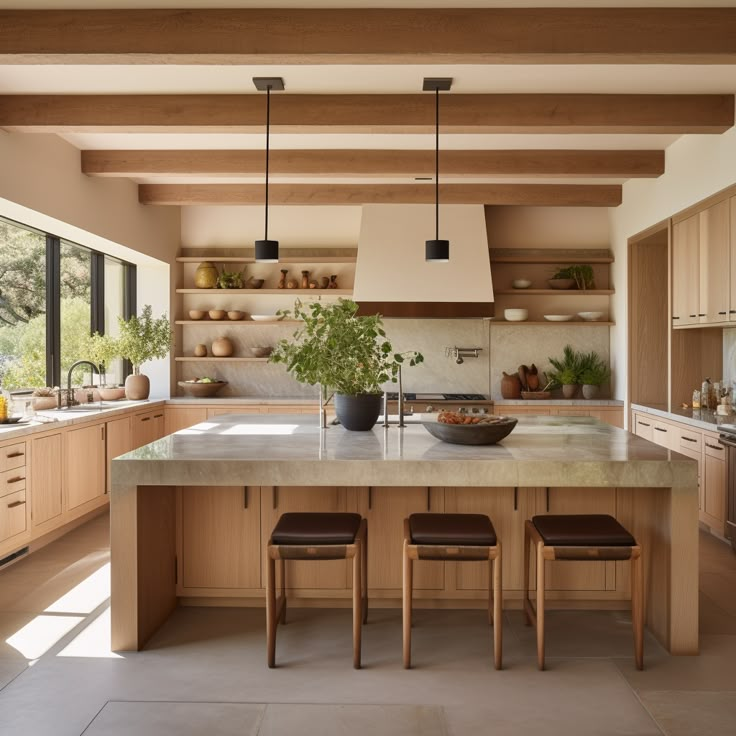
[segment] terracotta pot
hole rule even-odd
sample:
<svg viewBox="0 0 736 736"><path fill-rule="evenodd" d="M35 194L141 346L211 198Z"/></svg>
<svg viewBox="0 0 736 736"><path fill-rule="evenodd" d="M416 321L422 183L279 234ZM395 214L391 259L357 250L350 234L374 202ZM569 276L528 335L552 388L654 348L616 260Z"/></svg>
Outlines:
<svg viewBox="0 0 736 736"><path fill-rule="evenodd" d="M202 344L197 344L194 349L194 357L207 357L207 349L206 345Z"/></svg>
<svg viewBox="0 0 736 736"><path fill-rule="evenodd" d="M582 387L583 398L588 399L593 399L599 396L600 390L600 386L588 384L584 384Z"/></svg>
<svg viewBox="0 0 736 736"><path fill-rule="evenodd" d="M565 399L573 399L577 393L578 388L578 384L566 384L562 386L562 392Z"/></svg>
<svg viewBox="0 0 736 736"><path fill-rule="evenodd" d="M234 349L233 343L226 337L220 337L213 341L211 348L213 356L218 357L229 357L233 355Z"/></svg>
<svg viewBox="0 0 736 736"><path fill-rule="evenodd" d="M125 387L125 395L128 400L144 400L148 398L150 393L150 383L149 378L145 375L140 374L136 375L131 375L126 378Z"/></svg>
<svg viewBox="0 0 736 736"><path fill-rule="evenodd" d="M196 288L207 289L216 288L217 284L218 274L217 268L213 263L205 261L205 262L200 263L195 273L194 282Z"/></svg>
<svg viewBox="0 0 736 736"><path fill-rule="evenodd" d="M510 375L503 371L503 376L501 382L501 394L503 399L517 399L521 397L521 382L518 373Z"/></svg>

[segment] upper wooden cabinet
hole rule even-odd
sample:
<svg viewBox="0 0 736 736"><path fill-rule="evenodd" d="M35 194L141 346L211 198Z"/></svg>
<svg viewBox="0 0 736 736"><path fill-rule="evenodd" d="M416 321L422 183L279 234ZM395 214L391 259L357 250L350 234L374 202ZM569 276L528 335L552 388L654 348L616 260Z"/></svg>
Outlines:
<svg viewBox="0 0 736 736"><path fill-rule="evenodd" d="M736 197L732 197L729 202L730 206L730 252L731 256L730 261L730 294L729 321L736 321Z"/></svg>
<svg viewBox="0 0 736 736"><path fill-rule="evenodd" d="M699 214L700 239L699 244L699 307L698 314L700 323L710 324L729 320L730 300L730 201L723 201L708 208Z"/></svg>
<svg viewBox="0 0 736 736"><path fill-rule="evenodd" d="M696 214L673 225L672 256L672 311L673 327L686 325L699 323L700 293L699 279L700 263L700 215Z"/></svg>

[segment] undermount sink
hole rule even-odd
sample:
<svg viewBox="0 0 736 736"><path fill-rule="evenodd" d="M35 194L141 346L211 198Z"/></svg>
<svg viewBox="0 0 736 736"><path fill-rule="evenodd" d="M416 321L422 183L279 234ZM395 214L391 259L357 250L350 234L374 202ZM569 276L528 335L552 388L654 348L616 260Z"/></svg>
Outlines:
<svg viewBox="0 0 736 736"><path fill-rule="evenodd" d="M59 414L71 412L83 412L100 411L104 409L111 409L117 407L121 407L130 405L137 402L129 401L99 401L80 404L69 407L65 407L49 410Z"/></svg>

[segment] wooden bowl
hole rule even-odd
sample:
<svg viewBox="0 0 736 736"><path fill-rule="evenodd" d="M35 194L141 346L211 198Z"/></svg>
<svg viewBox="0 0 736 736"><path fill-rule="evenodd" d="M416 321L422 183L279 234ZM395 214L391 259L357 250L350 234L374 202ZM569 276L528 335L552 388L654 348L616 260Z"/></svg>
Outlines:
<svg viewBox="0 0 736 736"><path fill-rule="evenodd" d="M574 279L563 279L549 279L548 283L551 289L562 290L568 290L576 288L576 283Z"/></svg>
<svg viewBox="0 0 736 736"><path fill-rule="evenodd" d="M184 392L194 397L203 398L207 398L214 397L223 387L227 385L228 381L221 381L210 383L196 383L184 381L178 381L178 386L184 390Z"/></svg>
<svg viewBox="0 0 736 736"><path fill-rule="evenodd" d="M246 314L242 311L237 310L227 311L227 316L229 320L234 321L238 321L243 319Z"/></svg>
<svg viewBox="0 0 736 736"><path fill-rule="evenodd" d="M267 347L252 347L251 350L254 356L254 357L261 358L267 357L273 352L274 348L272 347Z"/></svg>
<svg viewBox="0 0 736 736"><path fill-rule="evenodd" d="M208 313L204 310L190 310L188 314L190 319L196 321L203 320Z"/></svg>
<svg viewBox="0 0 736 736"><path fill-rule="evenodd" d="M223 320L226 316L227 313L226 310L218 309L208 311L210 319L216 321Z"/></svg>
<svg viewBox="0 0 736 736"><path fill-rule="evenodd" d="M448 424L437 421L428 421L422 423L426 430L433 436L441 441L454 444L473 445L491 445L495 444L510 434L516 425L518 420L511 417L502 417L500 421L493 423L483 423L466 425Z"/></svg>

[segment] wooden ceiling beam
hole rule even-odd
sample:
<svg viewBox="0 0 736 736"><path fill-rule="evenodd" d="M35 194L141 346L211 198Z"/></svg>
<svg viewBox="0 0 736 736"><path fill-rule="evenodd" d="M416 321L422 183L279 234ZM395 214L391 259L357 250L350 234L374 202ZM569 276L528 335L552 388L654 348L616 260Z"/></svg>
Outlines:
<svg viewBox="0 0 736 736"><path fill-rule="evenodd" d="M440 199L443 204L525 205L532 206L589 206L612 207L621 204L622 189L620 185L530 184L440 184ZM434 204L435 192L433 184L401 185L371 184L349 185L325 184L275 184L269 187L269 203L275 205L330 205L397 204ZM265 188L261 185L235 184L141 184L139 188L139 201L144 204L169 205L263 205Z"/></svg>
<svg viewBox="0 0 736 736"><path fill-rule="evenodd" d="M470 95L444 94L441 105L441 130L446 133L721 133L734 124L734 95L527 94ZM9 131L70 133L77 132L263 132L265 120L265 96L257 94L231 95L150 95L0 95L0 127ZM272 131L294 133L426 133L434 131L434 96L430 94L398 95L302 95L275 92L271 106Z"/></svg>
<svg viewBox="0 0 736 736"><path fill-rule="evenodd" d="M546 63L667 64L736 62L736 8L493 8L459 9L450 7L443 9L210 9L88 10L8 10L0 12L0 63L36 64L41 63L109 64L152 63L177 64L313 64Z"/></svg>
<svg viewBox="0 0 736 736"><path fill-rule="evenodd" d="M442 150L440 156L441 171L446 176L531 176L640 178L660 176L664 171L664 151L650 150ZM264 152L259 150L84 150L82 154L82 170L86 175L104 177L259 175L264 171ZM434 175L434 150L271 150L270 171L275 176L283 175L327 178L331 176L399 177Z"/></svg>

